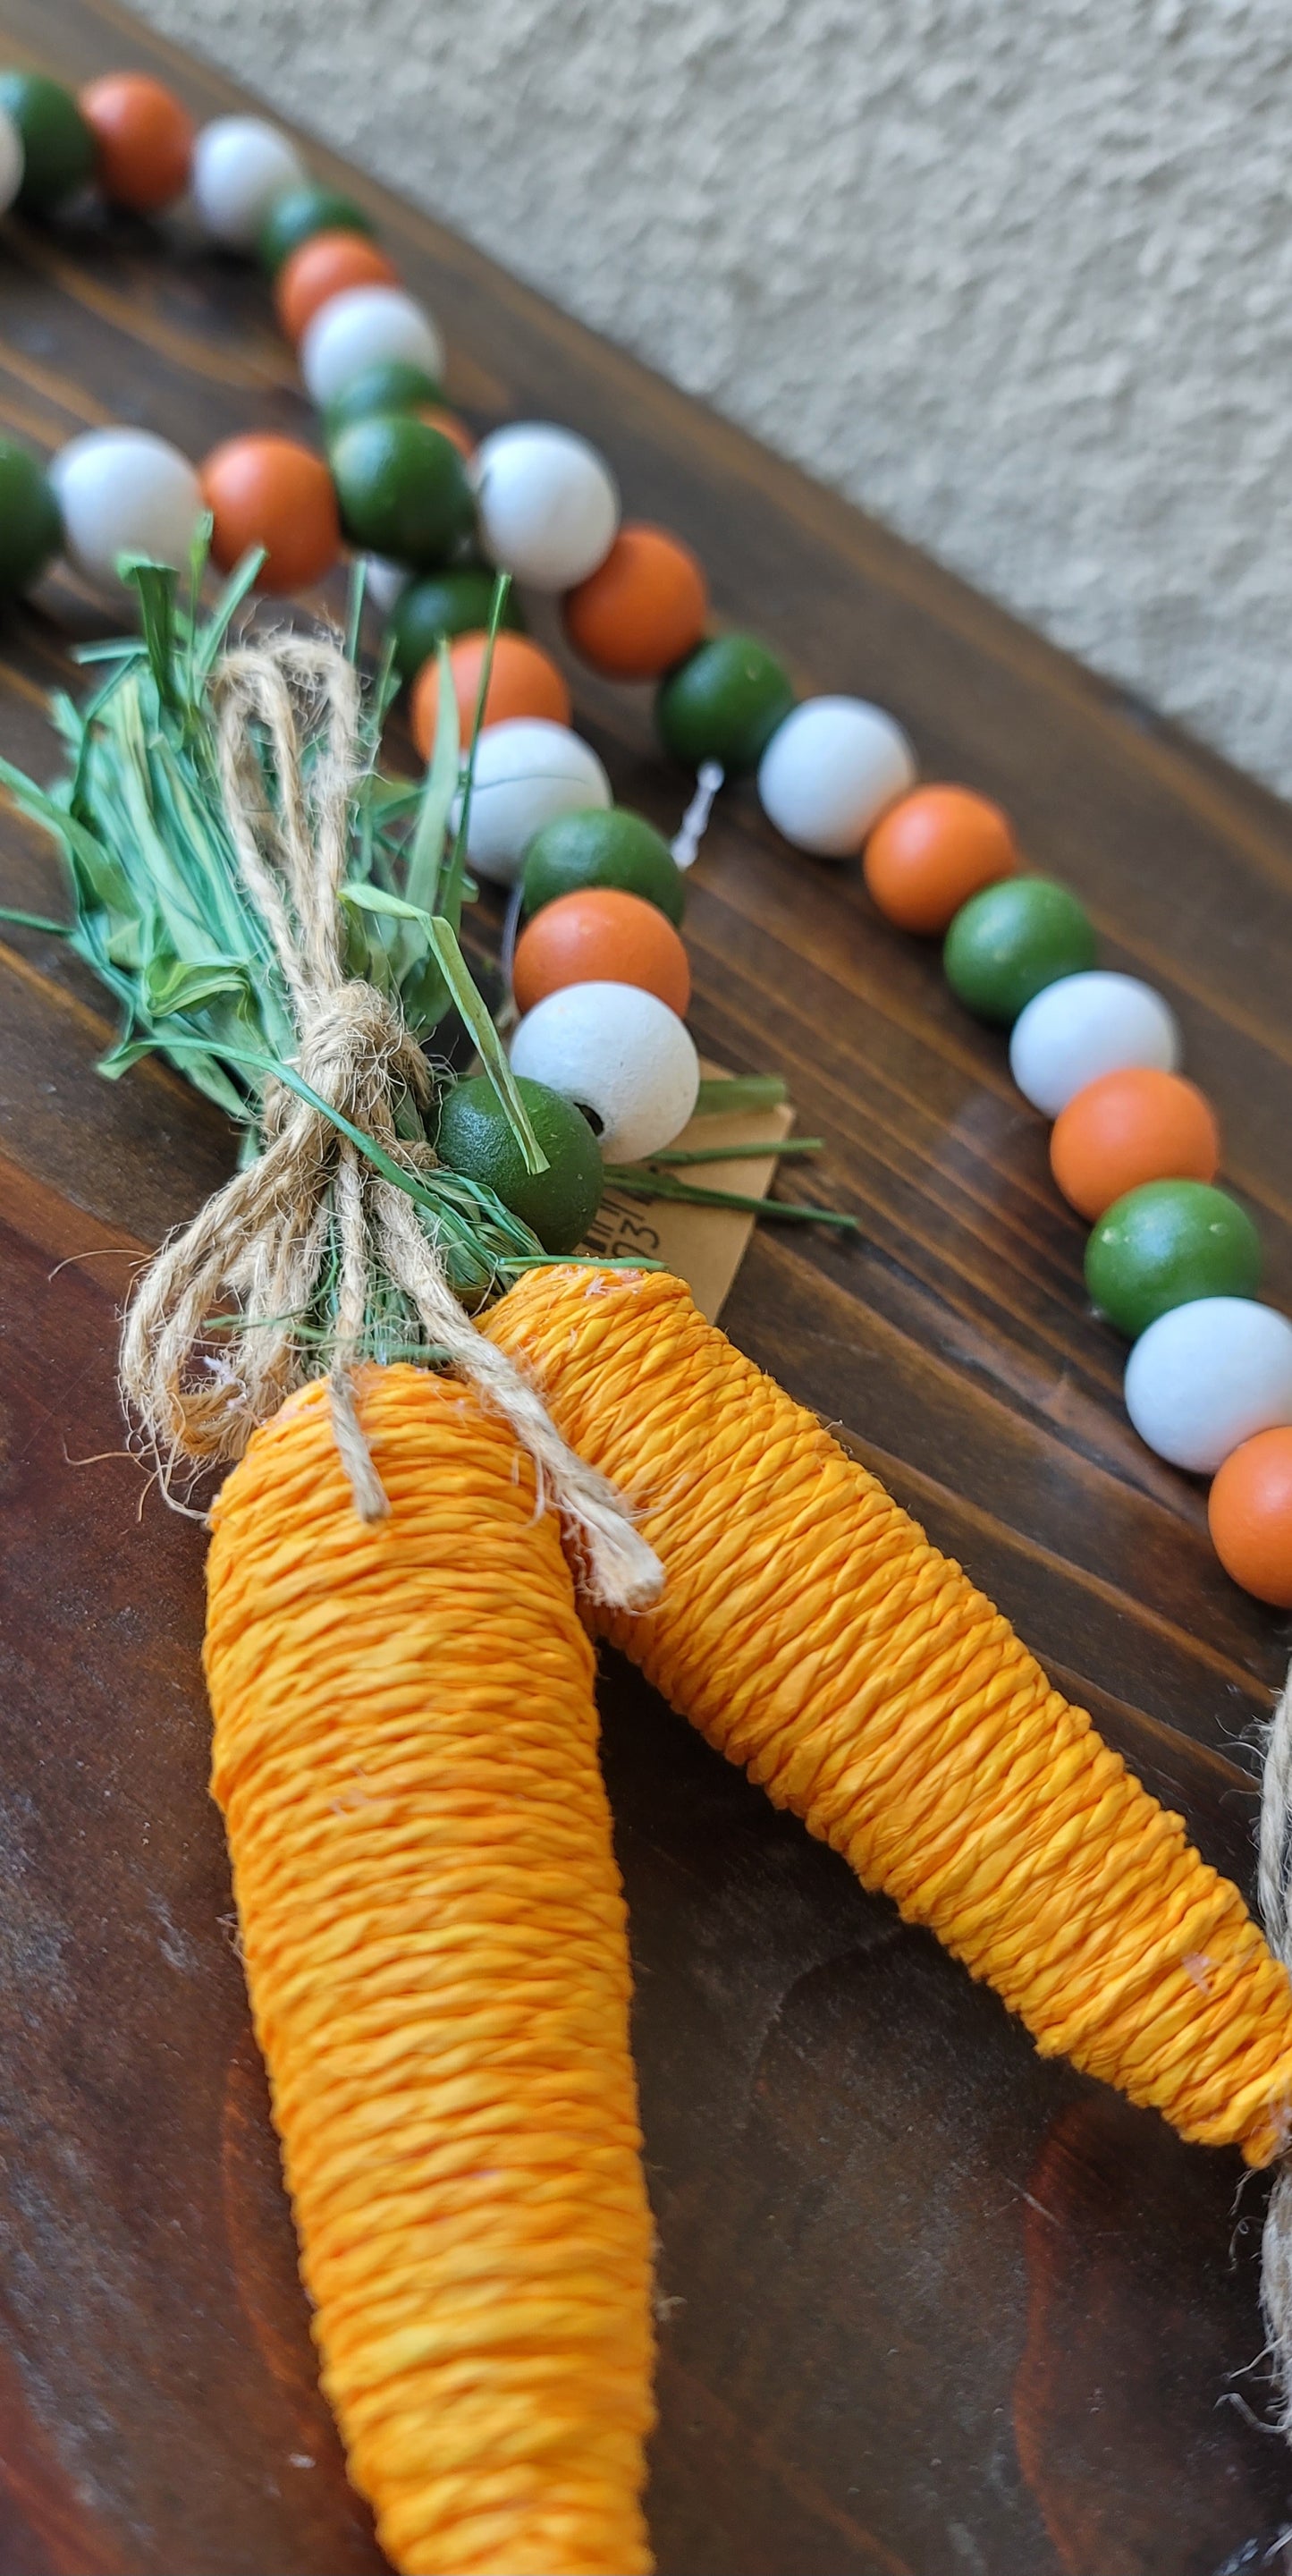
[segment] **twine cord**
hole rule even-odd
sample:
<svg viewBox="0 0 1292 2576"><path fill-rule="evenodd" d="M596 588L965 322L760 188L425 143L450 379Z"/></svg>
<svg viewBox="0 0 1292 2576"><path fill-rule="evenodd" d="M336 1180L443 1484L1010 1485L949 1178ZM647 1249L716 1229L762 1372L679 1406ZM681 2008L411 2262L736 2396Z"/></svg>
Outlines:
<svg viewBox="0 0 1292 2576"><path fill-rule="evenodd" d="M686 872L695 864L715 800L724 782L725 773L722 764L706 758L699 766L696 786L671 845L671 853L678 868Z"/></svg>
<svg viewBox="0 0 1292 2576"><path fill-rule="evenodd" d="M1265 1746L1260 1813L1258 1887L1261 1913L1271 1947L1292 1975L1292 1669L1274 1710ZM1261 2295L1282 2431L1292 2437L1292 2157L1288 2157L1278 2166L1267 2210L1262 2247Z"/></svg>
<svg viewBox="0 0 1292 2576"><path fill-rule="evenodd" d="M313 1306L329 1262L335 1276L328 1370L333 1433L360 1519L377 1522L390 1507L363 1431L354 1379L374 1284L391 1281L413 1307L426 1338L508 1423L535 1463L539 1493L559 1511L585 1590L607 1606L645 1606L661 1586L662 1572L615 1487L568 1448L523 1374L474 1329L448 1283L439 1254L408 1199L321 1112L280 1083L269 1083L264 1100L262 1151L165 1244L138 1284L127 1313L121 1356L122 1399L160 1455L208 1465L240 1458L254 1429L319 1368L294 1326ZM294 1067L328 1106L360 1129L411 1177L424 1177L436 1162L430 1146L399 1135L396 1112L406 1098L424 1113L433 1090L425 1058L396 1006L367 982L346 975L340 896L348 864L350 802L359 772L360 683L352 665L332 642L287 636L228 653L212 677L222 798L242 884L266 931L299 1038ZM210 1318L231 1302L239 1318L217 1369L206 1358Z"/></svg>

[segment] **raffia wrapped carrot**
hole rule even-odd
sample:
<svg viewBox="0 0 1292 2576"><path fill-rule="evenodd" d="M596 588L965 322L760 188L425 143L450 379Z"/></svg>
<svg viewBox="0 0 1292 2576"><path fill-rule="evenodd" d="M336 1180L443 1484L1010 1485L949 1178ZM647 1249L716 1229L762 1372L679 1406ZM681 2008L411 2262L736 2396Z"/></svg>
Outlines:
<svg viewBox="0 0 1292 2576"><path fill-rule="evenodd" d="M267 2063L328 2397L392 2562L418 2576L629 2576L650 2566L639 2505L650 2406L649 2237L627 2024L630 1985L624 1915L597 1758L592 1666L553 1516L534 1517L534 1478L509 1431L462 1386L398 1365L366 1371L357 1388L361 1426L391 1509L376 1523L360 1521L337 1453L324 1384L288 1399L226 1482L213 1513L206 1665L215 1725L213 1787L226 1818L255 2024Z"/></svg>
<svg viewBox="0 0 1292 2576"><path fill-rule="evenodd" d="M1161 1807L1046 1677L1003 1618L859 1464L697 1312L683 1285L670 1277L545 1270L517 1283L485 1327L499 1347L525 1364L564 1436L633 1499L667 1576L659 1604L640 1615L607 1617L604 1629L708 1740L846 1857L866 1886L892 1895L907 1920L926 1925L1021 2017L1039 2045L1163 2112L1187 2139L1239 2146L1254 2165L1274 2158L1292 2129L1292 1989L1236 1890L1190 1849L1183 1820Z"/></svg>

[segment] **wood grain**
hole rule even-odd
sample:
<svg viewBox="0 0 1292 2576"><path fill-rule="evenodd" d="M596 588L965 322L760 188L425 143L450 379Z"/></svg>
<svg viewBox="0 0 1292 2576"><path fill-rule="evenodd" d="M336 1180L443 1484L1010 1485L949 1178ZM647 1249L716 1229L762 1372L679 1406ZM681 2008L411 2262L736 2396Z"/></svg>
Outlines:
<svg viewBox="0 0 1292 2576"><path fill-rule="evenodd" d="M634 1924L639 2053L665 2301L652 2519L663 2576L1197 2576L1286 2564L1292 2473L1265 2413L1254 2267L1263 2189L1212 2158L1033 2052L990 1997L693 1741L626 1668L608 1664L602 1693L608 1770ZM163 1070L102 1084L103 999L54 940L11 930L0 946L0 1183L4 1276L0 1817L7 1870L0 1961L0 2560L3 2575L336 2576L381 2565L322 2408L237 1963L198 1668L202 1542L125 1456L113 1385L116 1308L139 1250L194 1206L230 1163L222 1122ZM794 859L742 793L724 800L697 872L689 919L699 1044L720 1062L789 1075L801 1126L827 1138L823 1186L862 1220L861 1242L759 1233L726 1311L735 1339L831 1420L976 1576L1223 1868L1251 1882L1254 1734L1287 1654L1287 1628L1230 1588L1207 1547L1201 1490L1148 1458L1119 1408L1120 1347L1084 1305L1080 1229L1048 1185L1042 1125L1011 1090L1001 1043L957 1010L929 953L884 928L853 871ZM709 563L717 605L785 650L801 683L875 695L910 729L927 775L965 779L1009 806L1033 863L1067 877L1092 905L1110 962L1149 974L1180 1011L1192 1070L1221 1107L1229 1172L1261 1218L1276 1299L1292 1291L1292 826L1286 811L901 544L557 314L466 246L310 147L315 166L355 187L447 330L452 391L471 420L556 415L605 446L634 513L677 526ZM126 221L6 230L0 416L42 447L105 418L145 421L197 455L239 427L310 428L261 280L197 245ZM2 748L43 775L57 767L43 696L69 679L67 644L112 622L61 572L0 634ZM74 81L120 63L160 68L206 116L235 93L93 0L9 0L11 50ZM672 829L688 788L653 752L646 698L574 676L579 716L626 800ZM3 817L3 901L56 911L58 885L40 837Z"/></svg>

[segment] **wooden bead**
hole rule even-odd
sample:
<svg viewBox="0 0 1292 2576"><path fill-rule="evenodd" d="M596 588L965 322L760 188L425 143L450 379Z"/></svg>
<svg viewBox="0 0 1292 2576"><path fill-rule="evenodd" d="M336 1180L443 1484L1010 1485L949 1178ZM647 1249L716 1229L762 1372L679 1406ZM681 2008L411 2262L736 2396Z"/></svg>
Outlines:
<svg viewBox="0 0 1292 2576"><path fill-rule="evenodd" d="M611 787L604 769L592 748L566 727L538 719L511 719L486 728L476 748L474 782L469 815L467 853L472 872L509 885L518 873L527 844L553 818L582 809L611 806Z"/></svg>
<svg viewBox="0 0 1292 2576"><path fill-rule="evenodd" d="M1292 1422L1292 1324L1272 1308L1247 1299L1221 1296L1193 1300L1164 1314L1147 1328L1132 1349L1125 1374L1125 1402L1133 1425L1148 1447L1168 1462L1194 1473L1213 1474L1239 1445L1260 1432Z"/></svg>
<svg viewBox="0 0 1292 2576"><path fill-rule="evenodd" d="M984 888L1016 873L1021 863L1011 827L1003 810L986 798L959 786L931 784L906 795L877 822L866 843L863 866L866 887L880 912L902 930L925 936L943 936L963 904Z"/></svg>
<svg viewBox="0 0 1292 2576"><path fill-rule="evenodd" d="M518 1010L528 1012L549 994L574 983L602 981L634 985L652 993L680 1016L684 1016L690 1001L690 974L686 950L675 929L655 904L616 887L592 887L557 898L539 910L521 934L515 950L512 985Z"/></svg>
<svg viewBox="0 0 1292 2576"><path fill-rule="evenodd" d="M447 566L473 532L475 505L463 461L453 443L411 411L366 417L344 429L331 448L331 462L345 531L355 545L422 570ZM324 307L311 331L337 307Z"/></svg>
<svg viewBox="0 0 1292 2576"><path fill-rule="evenodd" d="M393 362L365 370L327 410L326 419L328 438L335 442L347 427L381 414L402 413L437 431L455 447L465 464L475 456L476 440L464 421L442 403L438 386L422 370Z"/></svg>
<svg viewBox="0 0 1292 2576"><path fill-rule="evenodd" d="M199 131L192 152L191 183L196 209L209 235L230 247L251 250L274 198L305 184L306 174L295 148L281 131L261 118L231 116L214 120Z"/></svg>
<svg viewBox="0 0 1292 2576"><path fill-rule="evenodd" d="M1070 1204L1092 1221L1127 1193L1153 1180L1186 1178L1210 1183L1220 1160L1220 1137L1215 1115L1202 1094L1181 1076L1152 1067L1135 1067L1109 1073L1080 1090L1059 1115L1052 1132L1050 1156L1055 1182Z"/></svg>
<svg viewBox="0 0 1292 2576"><path fill-rule="evenodd" d="M346 427L377 414L412 411L422 413L425 407L438 405L442 400L442 387L437 376L430 375L424 366L398 359L376 361L349 378L325 407L325 431L329 442L337 439Z"/></svg>
<svg viewBox="0 0 1292 2576"><path fill-rule="evenodd" d="M1283 1425L1260 1432L1234 1449L1221 1465L1211 1489L1208 1506L1209 1529L1218 1557L1233 1580L1255 1597L1277 1608L1292 1608L1292 1428Z"/></svg>
<svg viewBox="0 0 1292 2576"><path fill-rule="evenodd" d="M683 921L687 882L662 835L642 815L618 806L563 814L546 823L525 852L523 873L524 909L529 915L561 897L593 887L617 888L656 906L676 928Z"/></svg>
<svg viewBox="0 0 1292 2576"><path fill-rule="evenodd" d="M397 283L397 271L386 253L374 242L350 230L318 233L292 252L279 269L274 288L275 309L285 336L294 343L298 341L316 312L338 294L356 287Z"/></svg>
<svg viewBox="0 0 1292 2576"><path fill-rule="evenodd" d="M1016 1021L1010 1041L1010 1067L1016 1084L1033 1106L1055 1119L1077 1093L1104 1074L1136 1066L1176 1071L1181 1057L1180 1031L1171 1008L1159 994L1139 979L1108 971L1093 970L1062 977L1035 996Z"/></svg>
<svg viewBox="0 0 1292 2576"><path fill-rule="evenodd" d="M1082 905L1067 886L1037 875L1017 875L986 885L963 904L952 920L943 946L943 966L949 985L966 1007L986 1020L1012 1024L1035 995L1059 979L1094 968L1097 950L1094 928Z"/></svg>
<svg viewBox="0 0 1292 2576"><path fill-rule="evenodd" d="M79 108L96 140L98 185L109 201L140 213L152 213L175 201L188 186L196 127L192 118L172 92L159 82L145 75L123 73L104 76L79 91Z"/></svg>
<svg viewBox="0 0 1292 2576"><path fill-rule="evenodd" d="M38 577L64 541L61 518L51 482L37 458L16 442L0 437L0 599L8 599L25 591Z"/></svg>
<svg viewBox="0 0 1292 2576"><path fill-rule="evenodd" d="M624 681L654 679L693 649L703 638L708 610L707 582L697 558L680 540L651 525L636 523L623 525L604 559L586 579L567 593L563 605L564 626L570 644L591 667Z"/></svg>
<svg viewBox="0 0 1292 2576"><path fill-rule="evenodd" d="M226 442L205 461L200 476L203 500L213 516L212 555L221 569L230 570L251 547L264 546L267 557L257 577L256 588L284 594L311 588L330 573L340 552L341 530L332 477L325 462L299 443L273 435L251 435Z"/></svg>
<svg viewBox="0 0 1292 2576"><path fill-rule="evenodd" d="M495 577L489 568L471 564L452 566L412 579L403 569L390 608L388 638L394 645L396 671L404 682L414 683L426 663L435 658L439 641L477 633L486 628L492 612ZM523 631L523 620L514 586L503 607L503 628Z"/></svg>
<svg viewBox="0 0 1292 2576"><path fill-rule="evenodd" d="M122 553L140 553L180 569L187 564L203 506L198 478L188 460L168 442L143 430L117 428L88 431L70 441L52 460L48 474L61 511L67 553L80 572L92 583L113 588L118 586L117 560Z"/></svg>
<svg viewBox="0 0 1292 2576"><path fill-rule="evenodd" d="M348 382L376 365L395 360L419 368L438 383L443 375L444 351L437 328L421 305L395 286L356 286L334 296L314 313L302 336L299 355L302 374L312 401L326 408L342 394Z"/></svg>
<svg viewBox="0 0 1292 2576"><path fill-rule="evenodd" d="M273 200L257 232L256 251L271 276L276 276L287 259L313 237L341 232L370 238L375 230L371 218L353 199L332 189L308 182L302 187L290 189Z"/></svg>
<svg viewBox="0 0 1292 2576"><path fill-rule="evenodd" d="M95 160L95 139L76 100L62 84L40 73L14 70L0 74L0 104L16 131L22 151L16 202L23 210L39 215L54 213L92 179Z"/></svg>
<svg viewBox="0 0 1292 2576"><path fill-rule="evenodd" d="M541 1175L530 1174L490 1077L480 1075L452 1082L444 1091L435 1143L440 1163L488 1188L536 1234L547 1252L562 1254L576 1249L596 1216L602 1193L602 1157L591 1126L569 1099L547 1086L519 1077L517 1086L548 1168Z"/></svg>
<svg viewBox="0 0 1292 2576"><path fill-rule="evenodd" d="M618 488L603 458L584 438L550 423L518 423L490 433L477 448L472 469L484 549L494 563L540 591L563 591L583 580L604 559L615 537L619 518Z"/></svg>
<svg viewBox="0 0 1292 2576"><path fill-rule="evenodd" d="M1197 1298L1220 1296L1254 1297L1262 1272L1262 1249L1257 1229L1247 1212L1225 1192L1195 1180L1177 1179L1145 1183L1111 1204L1096 1223L1086 1246L1085 1279L1094 1307L1133 1339L1160 1315Z"/></svg>
<svg viewBox="0 0 1292 2576"><path fill-rule="evenodd" d="M523 1018L510 1047L513 1070L564 1094L591 1116L606 1163L634 1161L671 1143L693 1115L701 1074L695 1047L680 1018L652 993L620 982L587 982L552 993Z"/></svg>
<svg viewBox="0 0 1292 2576"><path fill-rule="evenodd" d="M662 744L672 758L694 771L706 760L716 761L729 775L756 769L772 736L795 706L794 686L776 657L756 637L728 632L705 641L663 677L655 697L655 722Z"/></svg>
<svg viewBox="0 0 1292 2576"><path fill-rule="evenodd" d="M572 713L569 691L562 674L543 649L524 636L500 631L495 638L488 690L481 722L484 728L515 718L539 718L567 728ZM489 637L480 631L459 636L449 647L449 664L457 704L460 742L470 742ZM426 660L414 684L410 712L413 737L422 758L429 759L434 742L440 699L438 656Z"/></svg>
<svg viewBox="0 0 1292 2576"><path fill-rule="evenodd" d="M758 766L757 793L766 816L790 844L818 856L837 858L855 854L882 813L914 783L915 763L910 743L891 717L868 702L845 696L822 696L805 700L787 714L771 736Z"/></svg>
<svg viewBox="0 0 1292 2576"><path fill-rule="evenodd" d="M410 584L412 577L407 566L389 558L370 553L363 557L365 578L364 604L382 618L390 617ZM397 657L396 668L400 668Z"/></svg>

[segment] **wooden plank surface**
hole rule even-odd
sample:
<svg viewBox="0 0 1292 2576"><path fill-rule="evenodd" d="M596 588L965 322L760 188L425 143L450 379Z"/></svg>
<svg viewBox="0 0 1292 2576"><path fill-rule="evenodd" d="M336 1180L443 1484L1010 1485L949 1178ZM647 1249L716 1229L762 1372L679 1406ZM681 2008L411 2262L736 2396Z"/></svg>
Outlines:
<svg viewBox="0 0 1292 2576"><path fill-rule="evenodd" d="M626 1668L607 1663L601 1705L639 1981L636 2031L664 2295L652 2521L663 2576L1197 2576L1289 2564L1290 2459L1267 2429L1254 2269L1264 2188L1058 2066L1042 2066L997 2003L702 1748ZM53 941L13 931L0 948L0 1205L3 1219L0 2050L0 2554L3 2576L337 2576L382 2565L321 2405L235 1949L199 1676L202 1532L163 1509L124 1450L114 1391L116 1308L134 1258L228 1169L220 1119L155 1067L110 1088L92 1072L107 1031L99 994ZM1080 1229L1048 1185L1043 1128L1010 1087L1001 1042L957 1010L930 954L884 929L855 875L791 856L744 794L724 799L697 871L689 917L699 1043L733 1068L786 1071L803 1126L828 1139L823 1181L863 1222L862 1242L760 1233L726 1312L735 1339L843 1429L1191 1825L1206 1856L1251 1884L1254 1729L1285 1660L1288 1628L1231 1589L1207 1548L1202 1493L1139 1448L1119 1407L1119 1347L1082 1298ZM634 513L672 523L702 551L720 610L784 649L801 685L875 695L911 730L926 774L968 780L1010 807L1032 863L1070 878L1096 914L1108 963L1144 972L1170 996L1230 1140L1226 1167L1260 1217L1276 1299L1292 1290L1292 826L1283 807L1084 674L928 563L548 308L459 242L359 180L407 275L446 327L452 393L475 424L525 414L564 418L606 448ZM262 281L222 259L127 223L5 232L0 415L42 446L106 418L144 421L196 455L239 427L308 425ZM206 115L234 94L92 0L8 0L10 51L75 81L124 62L160 67ZM60 574L0 635L2 748L43 776L57 765L41 701L102 615ZM575 677L578 720L607 759L618 795L673 828L687 789L652 750L645 696ZM49 911L59 899L45 846L3 817L3 901Z"/></svg>

